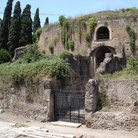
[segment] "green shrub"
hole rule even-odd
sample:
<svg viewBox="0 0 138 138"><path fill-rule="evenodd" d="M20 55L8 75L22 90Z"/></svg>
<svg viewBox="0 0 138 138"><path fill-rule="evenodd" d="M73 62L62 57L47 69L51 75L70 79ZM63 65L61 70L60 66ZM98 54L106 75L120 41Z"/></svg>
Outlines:
<svg viewBox="0 0 138 138"><path fill-rule="evenodd" d="M62 15L59 17L59 22L62 27L65 21L66 21L66 17Z"/></svg>
<svg viewBox="0 0 138 138"><path fill-rule="evenodd" d="M128 69L128 71L134 74L137 74L138 72L138 57L131 57L133 58L129 58L128 62L130 66Z"/></svg>
<svg viewBox="0 0 138 138"><path fill-rule="evenodd" d="M43 57L44 54L40 51L38 49L38 45L36 44L31 44L33 45L28 45L27 49L25 51L21 60L23 61L21 62L28 63L35 62L39 60Z"/></svg>
<svg viewBox="0 0 138 138"><path fill-rule="evenodd" d="M129 25L126 25L126 30L129 34L131 28L130 27Z"/></svg>
<svg viewBox="0 0 138 138"><path fill-rule="evenodd" d="M54 47L51 43L48 48L49 48L50 53L53 54L54 52Z"/></svg>
<svg viewBox="0 0 138 138"><path fill-rule="evenodd" d="M68 56L72 54L68 51L66 50L62 51L59 55L59 56L61 59L65 59L67 55Z"/></svg>
<svg viewBox="0 0 138 138"><path fill-rule="evenodd" d="M92 36L94 31L95 25L96 27L97 22L95 18L91 18L89 22L90 30L90 35Z"/></svg>
<svg viewBox="0 0 138 138"><path fill-rule="evenodd" d="M109 106L109 101L107 95L103 92L99 94L100 96L100 101L99 101L101 106L104 107Z"/></svg>
<svg viewBox="0 0 138 138"><path fill-rule="evenodd" d="M9 81L19 82L24 79L25 80L43 80L40 78L50 78L61 79L70 76L72 71L71 70L71 66L62 59L56 56L49 56L47 55L42 59L38 61L29 63L26 63L17 61L13 63L9 63L3 64L0 65L0 79L3 80L6 78L8 78Z"/></svg>
<svg viewBox="0 0 138 138"><path fill-rule="evenodd" d="M33 41L36 42L39 40L42 30L42 28L40 28L36 30L33 36Z"/></svg>
<svg viewBox="0 0 138 138"><path fill-rule="evenodd" d="M131 39L129 43L130 43L130 48L133 54L135 51L135 40L133 39Z"/></svg>
<svg viewBox="0 0 138 138"><path fill-rule="evenodd" d="M130 48L133 54L135 51L136 39L136 35L133 29L128 25L126 27L127 34L128 32L130 39L129 45L130 43Z"/></svg>
<svg viewBox="0 0 138 138"><path fill-rule="evenodd" d="M92 38L90 33L86 32L84 36L85 37L85 41L86 41L88 47L92 46L91 45L91 42Z"/></svg>
<svg viewBox="0 0 138 138"><path fill-rule="evenodd" d="M85 37L86 42L91 42L91 37L90 33L86 32L84 37Z"/></svg>
<svg viewBox="0 0 138 138"><path fill-rule="evenodd" d="M59 41L57 37L56 37L52 40L54 44L56 47L57 42Z"/></svg>
<svg viewBox="0 0 138 138"><path fill-rule="evenodd" d="M11 60L11 56L9 52L8 51L4 49L0 49L0 65L2 63L9 62Z"/></svg>
<svg viewBox="0 0 138 138"><path fill-rule="evenodd" d="M69 43L69 47L71 51L74 51L74 41L70 40Z"/></svg>
<svg viewBox="0 0 138 138"><path fill-rule="evenodd" d="M66 42L65 45L65 49L69 50L69 42Z"/></svg>

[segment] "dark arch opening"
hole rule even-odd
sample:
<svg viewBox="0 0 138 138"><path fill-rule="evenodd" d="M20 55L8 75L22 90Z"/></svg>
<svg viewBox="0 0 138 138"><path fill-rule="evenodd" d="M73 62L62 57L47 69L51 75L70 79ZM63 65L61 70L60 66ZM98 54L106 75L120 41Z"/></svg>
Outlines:
<svg viewBox="0 0 138 138"><path fill-rule="evenodd" d="M100 27L97 31L97 40L105 40L109 39L109 29L106 27Z"/></svg>
<svg viewBox="0 0 138 138"><path fill-rule="evenodd" d="M103 46L103 47L98 48L96 54L96 64L98 68L101 62L103 62L103 61L105 58L105 54L107 53L111 53L110 49L106 48L108 47Z"/></svg>

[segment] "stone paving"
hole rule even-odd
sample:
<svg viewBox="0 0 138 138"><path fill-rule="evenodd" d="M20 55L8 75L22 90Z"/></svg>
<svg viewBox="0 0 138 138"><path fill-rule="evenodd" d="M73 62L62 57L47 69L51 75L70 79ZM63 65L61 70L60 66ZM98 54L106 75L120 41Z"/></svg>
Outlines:
<svg viewBox="0 0 138 138"><path fill-rule="evenodd" d="M0 138L16 138L20 137L18 138L22 137L35 138L77 138L73 135L61 134L52 133L48 132L48 130L47 129L33 126L29 127L21 127L17 128L15 124L6 122L0 121Z"/></svg>

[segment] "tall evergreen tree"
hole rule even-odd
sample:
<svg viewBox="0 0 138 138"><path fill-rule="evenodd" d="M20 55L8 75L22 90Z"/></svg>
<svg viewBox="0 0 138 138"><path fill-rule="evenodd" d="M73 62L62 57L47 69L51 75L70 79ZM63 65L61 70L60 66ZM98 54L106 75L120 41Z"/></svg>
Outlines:
<svg viewBox="0 0 138 138"><path fill-rule="evenodd" d="M11 16L12 8L12 4L13 0L8 0L7 5L5 9L3 19L1 24L0 33L0 48L2 48L8 50L8 46L7 45L8 41L8 37L10 24Z"/></svg>
<svg viewBox="0 0 138 138"><path fill-rule="evenodd" d="M31 7L28 3L23 11L22 15L21 16L21 26L20 41L19 39L20 46L24 46L28 44L32 44L32 23L31 14L31 10L30 12Z"/></svg>
<svg viewBox="0 0 138 138"><path fill-rule="evenodd" d="M40 27L41 27L40 23L39 12L39 8L37 8L36 11L34 18L33 28L33 32L34 34L36 30Z"/></svg>
<svg viewBox="0 0 138 138"><path fill-rule="evenodd" d="M0 28L1 26L2 19L0 17Z"/></svg>
<svg viewBox="0 0 138 138"><path fill-rule="evenodd" d="M46 17L44 25L48 25L49 23L49 19L50 18Z"/></svg>
<svg viewBox="0 0 138 138"><path fill-rule="evenodd" d="M11 22L9 33L8 43L8 47L11 54L13 54L15 47L16 49L19 45L19 41L20 31L20 23L21 13L20 2L19 1L17 2L16 3L14 10L13 16Z"/></svg>

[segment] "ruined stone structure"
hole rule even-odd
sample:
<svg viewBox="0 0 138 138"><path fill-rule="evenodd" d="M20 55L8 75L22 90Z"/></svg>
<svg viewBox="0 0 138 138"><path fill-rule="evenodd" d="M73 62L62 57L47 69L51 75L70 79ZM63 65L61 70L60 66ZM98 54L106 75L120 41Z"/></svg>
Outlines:
<svg viewBox="0 0 138 138"><path fill-rule="evenodd" d="M138 41L136 38L135 45L135 51L132 52L130 46L130 37L126 30L126 26L129 25L135 31L136 37L138 34L138 20L137 15L135 20L130 14L127 18L117 16L103 18L98 19L97 23L93 32L90 44L90 46L88 46L85 39L84 34L89 31L89 24L87 19L86 23L86 28L81 30L82 32L81 37L78 36L78 28L74 26L74 30L71 37L74 42L74 50L70 56L67 56L65 60L70 64L72 69L74 73L71 77L60 82L54 82L54 84L52 80L46 80L39 82L33 83L25 82L21 82L15 85L9 82L8 87L0 89L0 106L13 112L19 114L44 122L47 121L55 120L55 114L57 115L56 118L60 120L66 120L85 123L87 127L105 129L110 129L115 130L119 129L132 130L138 130L138 115L137 117L138 109L138 81L134 80L96 80L92 78L99 75L108 73L112 73L117 70L119 70L126 65L126 58L137 54ZM38 43L41 50L45 50L48 55L50 53L49 49L49 45L53 45L54 52L53 54L57 55L61 53L65 48L61 41L61 26L58 24L54 24L43 29ZM104 109L102 104L99 105L101 99L108 107ZM0 79L0 87L4 84ZM17 49L16 52L17 56L20 49ZM81 56L76 54L77 53L81 53ZM102 112L97 112L102 109Z"/></svg>
<svg viewBox="0 0 138 138"><path fill-rule="evenodd" d="M137 25L138 23L137 18L134 22L134 18L130 16L126 18L122 17L102 18L98 20L92 38L91 44L88 48L86 41L84 37L85 32L89 31L89 26L88 22L87 25L86 30L82 30L83 33L81 37L81 42L80 42L77 31L77 28L74 28L74 32L72 35L72 39L74 42L74 53L76 52L80 52L84 51L88 54L85 54L90 57L90 69L89 76L93 78L96 74L101 73L103 74L107 72L107 73L111 73L117 70L126 65L126 58L132 56L130 55L136 54L137 50L138 40L136 40L136 42L135 53L132 53L129 42L130 42L130 37L126 30L126 26L129 25L135 32L137 36L138 29ZM53 43L54 49L54 54L58 54L62 52L65 48L61 42L61 27L59 24L55 24L50 27L46 28L43 30L38 43L41 49L45 50L47 52L45 53L50 53L48 46ZM105 54L107 59L107 54L105 53L110 53L111 54L110 58L112 59L110 63L105 60ZM54 47L53 41L57 37L58 41ZM111 67L109 71L109 66Z"/></svg>
<svg viewBox="0 0 138 138"><path fill-rule="evenodd" d="M137 117L138 111L138 103L137 105L138 97L138 91L137 87L138 81L136 80L98 80L90 79L87 84L86 86L85 105L85 112L86 110L85 117L86 125L87 127L104 129L119 130L117 129L134 130L138 130L138 121ZM104 105L98 105L100 99L107 107L106 108L102 107ZM98 108L102 108L103 112L95 112L99 110L100 109Z"/></svg>

